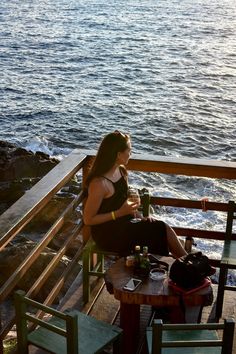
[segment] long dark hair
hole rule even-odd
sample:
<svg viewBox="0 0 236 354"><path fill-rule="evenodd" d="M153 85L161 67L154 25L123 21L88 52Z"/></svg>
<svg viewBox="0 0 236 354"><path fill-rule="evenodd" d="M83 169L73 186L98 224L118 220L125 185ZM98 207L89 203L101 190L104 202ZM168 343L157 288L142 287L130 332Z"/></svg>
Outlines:
<svg viewBox="0 0 236 354"><path fill-rule="evenodd" d="M89 173L85 182L85 187L88 188L89 184L93 178L102 176L113 167L116 161L118 152L124 152L128 147L128 142L130 141L130 137L128 134L124 134L116 130L113 132L106 135L103 139L100 145L96 156L91 169ZM124 171L126 174L126 170L124 166Z"/></svg>

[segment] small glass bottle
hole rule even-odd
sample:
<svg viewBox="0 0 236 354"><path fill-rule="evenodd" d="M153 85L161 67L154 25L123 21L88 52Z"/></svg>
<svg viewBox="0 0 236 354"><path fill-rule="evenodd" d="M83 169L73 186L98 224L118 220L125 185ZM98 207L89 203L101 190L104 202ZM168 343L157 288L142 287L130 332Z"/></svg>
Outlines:
<svg viewBox="0 0 236 354"><path fill-rule="evenodd" d="M135 246L134 261L134 267L137 269L139 269L140 265L141 258L141 254L140 253L141 249L139 245L137 245Z"/></svg>
<svg viewBox="0 0 236 354"><path fill-rule="evenodd" d="M144 273L148 274L150 270L150 261L148 255L148 248L149 247L145 246L143 247L143 251L141 263L141 268L143 269Z"/></svg>
<svg viewBox="0 0 236 354"><path fill-rule="evenodd" d="M143 255L144 257L148 257L148 246L143 246Z"/></svg>
<svg viewBox="0 0 236 354"><path fill-rule="evenodd" d="M132 255L130 255L126 257L126 265L127 267L131 267L134 266L134 256Z"/></svg>

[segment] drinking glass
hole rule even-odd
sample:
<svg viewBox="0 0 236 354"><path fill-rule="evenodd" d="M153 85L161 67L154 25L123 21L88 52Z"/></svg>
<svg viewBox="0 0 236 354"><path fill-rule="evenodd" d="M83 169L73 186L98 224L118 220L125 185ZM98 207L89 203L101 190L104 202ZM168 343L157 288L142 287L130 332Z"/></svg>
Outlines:
<svg viewBox="0 0 236 354"><path fill-rule="evenodd" d="M141 202L140 200L140 196L138 190L134 188L129 188L128 191L128 197L127 199L128 203L137 203L139 206ZM136 223L141 221L141 219L136 216L136 211L134 214L134 219L133 217L130 221L133 223Z"/></svg>

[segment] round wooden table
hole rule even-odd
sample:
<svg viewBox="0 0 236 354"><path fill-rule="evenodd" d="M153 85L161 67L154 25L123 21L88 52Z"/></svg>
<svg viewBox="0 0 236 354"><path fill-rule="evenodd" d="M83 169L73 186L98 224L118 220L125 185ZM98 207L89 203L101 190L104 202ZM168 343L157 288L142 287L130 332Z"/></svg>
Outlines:
<svg viewBox="0 0 236 354"><path fill-rule="evenodd" d="M125 354L135 354L136 350L136 345L138 341L140 322L140 305L143 304L150 305L156 307L166 307L171 308L171 313L174 315L171 321L177 323L185 322L183 307L183 298L189 306L204 306L209 300L209 290L190 294L191 295L186 296L175 291L169 286L169 281L168 277L162 280L153 280L148 276L145 278L141 278L134 274L134 269L125 265L125 258L121 258L108 269L105 275L105 280L107 289L116 299L120 301L120 326L123 330L123 341L124 347L122 353ZM142 279L142 284L133 292L122 289L131 277ZM172 257L159 257L161 260L167 262L170 266L174 260Z"/></svg>

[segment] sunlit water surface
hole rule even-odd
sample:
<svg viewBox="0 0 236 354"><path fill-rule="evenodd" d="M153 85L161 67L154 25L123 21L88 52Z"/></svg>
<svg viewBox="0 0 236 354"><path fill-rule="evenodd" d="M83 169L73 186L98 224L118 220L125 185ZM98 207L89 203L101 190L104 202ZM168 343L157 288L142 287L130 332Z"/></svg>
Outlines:
<svg viewBox="0 0 236 354"><path fill-rule="evenodd" d="M164 156L187 157L236 161L235 137L236 133L236 39L235 35L236 21L234 0L170 0L148 0L144 1L116 0L46 0L0 0L0 62L1 66L0 89L0 139L10 141L33 151L39 150L61 158L76 148L96 148L104 134L115 129L130 133L132 137L133 151L140 154L147 153ZM154 194L162 196L200 199L207 196L210 200L225 201L236 198L235 184L229 181L154 174L131 174L130 180L132 184L148 187ZM172 225L224 230L225 217L220 213L159 208L157 214ZM213 257L219 257L222 245L212 241L199 241L198 246Z"/></svg>

